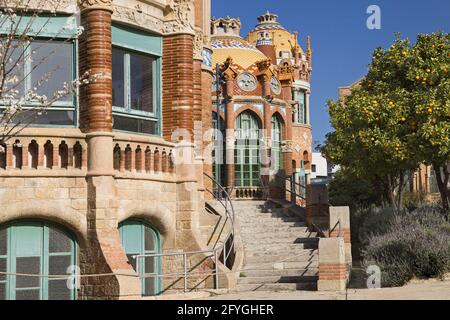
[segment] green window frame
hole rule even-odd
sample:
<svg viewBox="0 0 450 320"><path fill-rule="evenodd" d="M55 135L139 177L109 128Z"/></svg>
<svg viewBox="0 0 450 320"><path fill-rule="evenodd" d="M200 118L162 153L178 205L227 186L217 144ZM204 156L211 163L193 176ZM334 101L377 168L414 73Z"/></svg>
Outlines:
<svg viewBox="0 0 450 320"><path fill-rule="evenodd" d="M272 138L271 157L271 168L273 171L277 171L283 168L283 164L282 149L281 147L282 143L282 126L281 122L275 114L271 119L271 134Z"/></svg>
<svg viewBox="0 0 450 320"><path fill-rule="evenodd" d="M32 17L24 15L25 16L18 16L16 34L18 35L25 34L34 38L30 46L19 46L14 50L19 50L19 54L23 53L25 57L30 57L33 50L32 46L36 44L43 43L42 48L46 46L45 41L50 45L56 45L56 47L67 46L71 55L70 60L70 75L66 82L75 80L78 76L77 51L78 51L77 28L77 23L75 17L71 16L46 16ZM63 127L76 127L78 119L78 92L74 92L69 100L62 99L54 102L45 112L34 119L30 126L33 127L50 127L54 126ZM31 89L37 84L32 80L33 72L39 71L39 67L33 70L33 63L32 59L25 59L22 70L24 75L24 79L22 91L26 92ZM10 28L8 23L4 23L0 28L0 34L10 34ZM24 110L29 110L34 108L40 104L31 102L23 107ZM60 86L52 88L50 93L53 94L57 91L63 89L62 82ZM7 101L0 101L0 112L5 105ZM59 66L54 66L54 69L48 71L57 72ZM51 63L51 57L42 61ZM43 68L40 72L44 72Z"/></svg>
<svg viewBox="0 0 450 320"><path fill-rule="evenodd" d="M0 271L9 273L5 275L0 275L0 299L13 300L33 299L46 300L72 300L76 299L75 271L77 246L74 238L71 233L60 227L50 223L39 221L19 221L0 227ZM40 277L22 276L18 274L30 274L43 275ZM48 275L57 275L58 277L48 277ZM68 283L73 285L69 288Z"/></svg>
<svg viewBox="0 0 450 320"><path fill-rule="evenodd" d="M161 135L161 89L161 74L162 38L158 36L120 25L112 25L113 62L113 126L114 130L132 132L142 134ZM151 89L146 89L152 94L151 111L146 111L142 106L140 111L135 105L132 98L135 92L133 86L133 79L137 75L142 77L146 75L141 72L135 73L133 70L133 61L138 61L149 63L151 60ZM122 89L120 89L120 83L117 89L114 83L114 78L118 79L123 78ZM123 100L120 104L114 101L117 93L121 100ZM141 98L141 106L146 102ZM116 55L119 60L115 60ZM147 68L144 72L149 72ZM144 92L140 92L142 97ZM123 60L120 58L123 54ZM122 92L115 90L123 90Z"/></svg>
<svg viewBox="0 0 450 320"><path fill-rule="evenodd" d="M260 186L260 166L261 168L259 150L259 123L257 117L252 113L248 111L244 111L237 117L235 122L236 134L235 150L234 154L235 170L235 187L253 187Z"/></svg>
<svg viewBox="0 0 450 320"><path fill-rule="evenodd" d="M141 286L141 292L142 296L149 296L161 294L161 283L162 265L160 256L154 257L142 257L136 260L135 255L160 254L161 252L161 239L159 231L151 225L138 220L129 220L122 222L119 226L119 232L122 246L128 258L129 262L136 271L138 266ZM140 264L137 266L136 261ZM148 247L153 244L153 246Z"/></svg>
<svg viewBox="0 0 450 320"><path fill-rule="evenodd" d="M293 91L293 97L295 102L296 100L298 104L297 106L297 110L292 114L293 120L294 123L301 124L308 124L307 121L307 101L306 96L307 94L305 90L298 90Z"/></svg>

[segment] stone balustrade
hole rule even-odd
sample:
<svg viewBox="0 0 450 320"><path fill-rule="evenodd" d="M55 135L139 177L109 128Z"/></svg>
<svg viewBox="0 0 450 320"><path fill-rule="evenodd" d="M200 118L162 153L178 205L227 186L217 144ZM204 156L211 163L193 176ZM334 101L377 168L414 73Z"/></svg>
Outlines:
<svg viewBox="0 0 450 320"><path fill-rule="evenodd" d="M62 129L35 128L24 130L19 134L11 138L3 145L5 152L0 152L0 176L46 175L57 176L73 175L84 176L87 172L87 146L85 134L76 129ZM116 133L113 140L113 160L116 176L121 176L131 173L135 175L146 174L175 174L175 169L173 158L173 151L174 145L165 141L161 138L144 136L122 133Z"/></svg>
<svg viewBox="0 0 450 320"><path fill-rule="evenodd" d="M175 172L175 169L173 157L173 151L174 145L156 137L148 137L118 133L113 139L114 143L113 153L114 163L114 169L116 172L123 173L130 172L134 173L149 174L167 173L171 174Z"/></svg>
<svg viewBox="0 0 450 320"><path fill-rule="evenodd" d="M85 173L87 168L87 147L84 135L77 130L67 129L62 132L50 129L26 129L3 144L5 151L0 153L0 175L26 175L36 171L58 171L62 170Z"/></svg>

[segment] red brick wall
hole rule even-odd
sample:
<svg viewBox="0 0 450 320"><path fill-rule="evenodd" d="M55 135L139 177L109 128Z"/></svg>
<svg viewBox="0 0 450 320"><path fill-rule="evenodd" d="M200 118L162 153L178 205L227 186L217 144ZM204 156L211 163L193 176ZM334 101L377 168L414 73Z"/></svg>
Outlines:
<svg viewBox="0 0 450 320"><path fill-rule="evenodd" d="M104 75L96 81L80 89L80 129L86 132L99 131L112 131L112 87L111 72L112 68L111 21L111 12L104 10L89 10L82 12L81 20L85 30L80 37L79 46L79 63L81 76L86 71L90 71L91 75L100 74Z"/></svg>
<svg viewBox="0 0 450 320"><path fill-rule="evenodd" d="M163 42L162 82L162 121L163 135L165 139L170 141L172 133L176 128L183 128L192 132L193 126L193 103L194 99L193 90L193 35L179 34L181 35L173 35L164 37Z"/></svg>

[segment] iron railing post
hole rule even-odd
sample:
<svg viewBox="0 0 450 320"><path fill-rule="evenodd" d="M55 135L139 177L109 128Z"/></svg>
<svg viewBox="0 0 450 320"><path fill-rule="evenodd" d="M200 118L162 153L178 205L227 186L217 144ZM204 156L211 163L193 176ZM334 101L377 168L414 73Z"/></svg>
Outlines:
<svg viewBox="0 0 450 320"><path fill-rule="evenodd" d="M218 289L219 289L219 283L218 266L218 258L217 251L214 251L215 267L215 288Z"/></svg>
<svg viewBox="0 0 450 320"><path fill-rule="evenodd" d="M187 256L185 252L183 255L184 274L184 292L187 292Z"/></svg>

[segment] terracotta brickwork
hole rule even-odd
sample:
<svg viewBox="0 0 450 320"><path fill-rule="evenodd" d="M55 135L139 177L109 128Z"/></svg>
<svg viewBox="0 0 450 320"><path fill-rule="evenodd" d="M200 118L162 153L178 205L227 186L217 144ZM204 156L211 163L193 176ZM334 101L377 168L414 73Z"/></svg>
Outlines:
<svg viewBox="0 0 450 320"><path fill-rule="evenodd" d="M81 36L79 42L79 57L80 75L87 71L92 75L101 74L98 80L88 86L82 87L80 91L80 127L84 132L101 131L112 131L112 94L111 71L112 58L111 31L111 12L107 10L88 10L82 12L82 24L85 30Z"/></svg>
<svg viewBox="0 0 450 320"><path fill-rule="evenodd" d="M329 263L321 263L323 264L319 264L319 275L321 280L339 280L346 279L347 277L347 269L345 264Z"/></svg>
<svg viewBox="0 0 450 320"><path fill-rule="evenodd" d="M193 83L194 79L193 66L193 36L184 34L163 37L163 55L164 57L162 65L163 105L163 134L164 138L170 141L174 130L180 128L185 129L192 133L193 127L193 107L194 93Z"/></svg>

